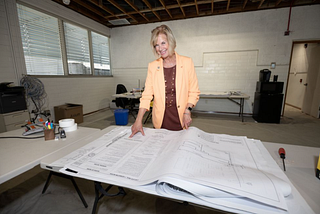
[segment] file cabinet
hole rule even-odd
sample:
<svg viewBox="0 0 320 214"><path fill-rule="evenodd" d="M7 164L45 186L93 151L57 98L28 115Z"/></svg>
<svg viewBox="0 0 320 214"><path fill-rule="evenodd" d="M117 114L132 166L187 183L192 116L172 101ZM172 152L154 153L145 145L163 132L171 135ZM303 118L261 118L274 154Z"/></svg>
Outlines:
<svg viewBox="0 0 320 214"><path fill-rule="evenodd" d="M21 126L25 125L30 118L29 113L27 110L21 110L23 111L18 111L2 114L0 114L0 133L3 132L9 131L21 128Z"/></svg>

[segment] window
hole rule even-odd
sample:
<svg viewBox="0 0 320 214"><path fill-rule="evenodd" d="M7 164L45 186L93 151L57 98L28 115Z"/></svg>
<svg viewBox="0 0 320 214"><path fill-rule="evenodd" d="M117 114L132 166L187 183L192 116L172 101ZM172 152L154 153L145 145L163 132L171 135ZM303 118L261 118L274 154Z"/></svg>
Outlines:
<svg viewBox="0 0 320 214"><path fill-rule="evenodd" d="M61 54L60 41L58 22L58 19L39 12L23 6L18 4L18 11L22 41L25 59L27 70L27 74L34 75L64 75L63 66Z"/></svg>
<svg viewBox="0 0 320 214"><path fill-rule="evenodd" d="M89 43L88 38L88 34L87 30L68 23L64 22L64 27L66 47L69 74L91 74L90 64Z"/></svg>
<svg viewBox="0 0 320 214"><path fill-rule="evenodd" d="M105 36L92 32L92 36L91 34L92 40L93 53L94 69L94 74L97 75L111 75L110 65L109 48L109 38Z"/></svg>
<svg viewBox="0 0 320 214"><path fill-rule="evenodd" d="M109 46L109 37L97 33L61 20L57 18L19 4L17 4L21 33L24 53L28 75L78 75L111 76Z"/></svg>

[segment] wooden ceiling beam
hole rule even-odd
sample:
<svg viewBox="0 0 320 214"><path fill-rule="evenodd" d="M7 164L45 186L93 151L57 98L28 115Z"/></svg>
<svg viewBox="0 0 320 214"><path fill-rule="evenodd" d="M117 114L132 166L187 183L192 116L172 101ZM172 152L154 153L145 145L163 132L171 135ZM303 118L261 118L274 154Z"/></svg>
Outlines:
<svg viewBox="0 0 320 214"><path fill-rule="evenodd" d="M124 1L128 4L138 13L147 21L149 21L149 20L144 14L140 12L138 8L133 4L135 3L130 2L132 1L126 0Z"/></svg>
<svg viewBox="0 0 320 214"><path fill-rule="evenodd" d="M64 5L61 0L52 0L103 24L108 26L108 21L110 20L122 18L131 18L130 21L132 25L150 23L161 21L166 21L196 17L225 14L236 12L255 11L259 9L272 9L282 7L289 7L295 4L295 0L291 0L287 2L283 0L277 0L272 4L265 4L266 0L258 0L248 4L249 0L244 0L243 3L239 2L234 2L235 5L231 7L231 0L198 0L190 1L176 0L170 5L166 5L167 0L158 0L162 4L151 3L147 0L140 0L145 4L141 10L134 0L125 0L121 1L125 6L121 5L118 0L72 0L73 3L68 6ZM215 2L217 7L217 2L224 2L223 4L227 8L224 10L214 10L214 4ZM310 0L308 4L314 4L320 0ZM190 10L186 7L195 8L195 10ZM150 18L149 14L155 15ZM108 5L104 3L108 1ZM118 9L114 11L114 7ZM130 12L124 11L126 10L130 10ZM127 9L127 6L132 8ZM174 10L176 13L172 14ZM303 5L308 3L302 3ZM140 18L141 15L144 18Z"/></svg>
<svg viewBox="0 0 320 214"><path fill-rule="evenodd" d="M77 4L70 5L67 7L75 11L96 21L105 25L107 24L108 20L108 19L103 18L103 14L99 11L92 7L87 4L86 4L79 0L75 0L73 1ZM92 14L88 13L88 10L94 13L101 14L101 16L99 16ZM54 2L61 2L61 4L63 4L62 1L58 1L58 0ZM79 5L81 6L83 7L79 7Z"/></svg>
<svg viewBox="0 0 320 214"><path fill-rule="evenodd" d="M152 12L157 14L158 15L156 15L159 20L160 22L161 20L160 16L156 13L156 11L161 11L165 9L164 7L158 7L152 8L152 7L147 0L142 0L147 6L150 9L146 9L140 10L141 13L145 13ZM194 2L190 2L188 3L180 4L180 7L179 4L169 5L165 7L168 9L176 9L181 7L182 8L184 7L195 6L195 4ZM197 3L198 5L203 4L213 4L213 2L212 0L206 0L202 1L198 1ZM215 0L214 2L222 2L227 1L229 0ZM135 14L138 12L128 12L128 14ZM121 16L125 15L127 14L118 14L116 15Z"/></svg>
<svg viewBox="0 0 320 214"><path fill-rule="evenodd" d="M159 0L163 7L171 18L172 19L173 18L170 12L167 8L164 2L162 1L164 0Z"/></svg>
<svg viewBox="0 0 320 214"><path fill-rule="evenodd" d="M151 12L157 17L160 22L161 20L161 18L156 11L154 11L152 7L148 1L146 0L142 0L146 5L149 9L149 11L143 11L146 12ZM140 12L142 12L141 10Z"/></svg>
<svg viewBox="0 0 320 214"><path fill-rule="evenodd" d="M96 3L96 2L92 0L87 0L90 2L95 5L99 7L106 12L110 14L109 16L104 16L104 18L108 20L109 22L110 18L115 18L119 19L120 18L119 16L115 14L103 5L103 1L101 0L99 0L99 3ZM84 2L81 0L72 0L75 1L79 1Z"/></svg>
<svg viewBox="0 0 320 214"><path fill-rule="evenodd" d="M211 5L211 12L213 15L214 7L214 0L212 0Z"/></svg>
<svg viewBox="0 0 320 214"><path fill-rule="evenodd" d="M197 2L197 0L195 0L194 3L195 3L196 11L197 15L199 15L199 10Z"/></svg>
<svg viewBox="0 0 320 214"><path fill-rule="evenodd" d="M245 8L248 1L249 0L245 0L243 4L242 9L244 9Z"/></svg>
<svg viewBox="0 0 320 214"><path fill-rule="evenodd" d="M86 8L95 13L100 14L102 15L101 11L98 10L86 3L84 2L86 1L77 0L73 0L73 2L74 2L79 5L80 5L85 8Z"/></svg>
<svg viewBox="0 0 320 214"><path fill-rule="evenodd" d="M227 7L226 11L229 11L230 3L231 0L228 0Z"/></svg>
<svg viewBox="0 0 320 214"><path fill-rule="evenodd" d="M259 9L260 9L265 0L261 0L259 5L258 8Z"/></svg>
<svg viewBox="0 0 320 214"><path fill-rule="evenodd" d="M128 16L136 22L139 23L136 19L136 18L132 16L132 15L127 13L120 5L113 0L106 0L109 2L114 6L117 8L126 15Z"/></svg>
<svg viewBox="0 0 320 214"><path fill-rule="evenodd" d="M181 6L180 0L177 0L177 2L179 6L184 18L186 17L184 10Z"/></svg>

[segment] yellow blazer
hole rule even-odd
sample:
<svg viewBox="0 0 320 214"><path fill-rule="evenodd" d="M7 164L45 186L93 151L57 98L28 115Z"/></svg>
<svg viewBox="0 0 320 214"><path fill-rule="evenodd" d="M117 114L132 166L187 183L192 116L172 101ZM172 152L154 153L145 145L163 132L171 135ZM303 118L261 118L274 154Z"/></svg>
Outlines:
<svg viewBox="0 0 320 214"><path fill-rule="evenodd" d="M160 58L148 64L148 72L145 84L145 89L140 100L140 108L144 108L149 110L150 106L150 101L154 98L152 114L152 119L154 127L159 129L161 127L164 116L165 108L165 87L163 67L163 60L164 59ZM192 59L188 57L177 55L179 54L175 53L176 57L176 98L177 108L181 125L182 127L183 121L183 114L185 111L188 102L195 106L199 99L200 91L198 85L198 80L194 69L194 65Z"/></svg>

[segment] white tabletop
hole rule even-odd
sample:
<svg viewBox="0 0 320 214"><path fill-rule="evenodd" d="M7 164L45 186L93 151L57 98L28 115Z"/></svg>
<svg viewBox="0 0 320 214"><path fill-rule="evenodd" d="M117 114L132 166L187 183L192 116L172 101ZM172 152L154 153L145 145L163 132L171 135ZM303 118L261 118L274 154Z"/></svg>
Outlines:
<svg viewBox="0 0 320 214"><path fill-rule="evenodd" d="M44 138L30 139L26 139L10 138L0 139L0 155L1 159L0 164L0 184L40 164L40 160L49 155L77 142L81 139L87 136L91 135L100 131L99 129L88 128L82 127L78 127L78 130L71 132L66 133L67 138L64 140L59 140L57 141L53 140L45 141ZM19 129L0 134L0 137L17 136L22 138L23 129ZM28 137L34 137L44 135L40 133L27 136Z"/></svg>
<svg viewBox="0 0 320 214"><path fill-rule="evenodd" d="M88 136L84 137L76 143L73 144L66 147L62 150L60 150L49 155L41 160L40 164L41 168L58 172L64 166L56 166L52 165L53 162L61 158L78 149L95 140L99 138L103 135L109 132L113 129L117 127L118 126L110 126L98 132L95 132Z"/></svg>
<svg viewBox="0 0 320 214"><path fill-rule="evenodd" d="M121 98L137 99L141 98L142 94L139 92L134 93L126 92L127 93L117 94L112 95L112 97Z"/></svg>
<svg viewBox="0 0 320 214"><path fill-rule="evenodd" d="M207 98L220 99L224 98L239 99L249 99L250 97L250 96L244 93L239 92L235 93L225 92L205 92L207 93L202 93L200 94L200 98Z"/></svg>
<svg viewBox="0 0 320 214"><path fill-rule="evenodd" d="M315 176L316 170L316 166L319 158L320 148L312 147L300 146L285 144L272 143L268 143L264 142L264 145L270 154L273 158L278 164L281 169L283 169L283 163L278 153L279 148L284 148L286 152L285 164L286 168L285 173L290 180L315 213L320 213L320 180Z"/></svg>
<svg viewBox="0 0 320 214"><path fill-rule="evenodd" d="M320 213L320 207L319 203L320 193L320 181L315 175L315 170L320 150L320 148L307 147L284 144L270 143L262 143L269 152L272 157L278 164L282 170L282 159L280 159L278 153L278 149L282 147L286 150L286 167L287 171L285 173L299 193L294 192L296 199L294 200L298 202L299 206L308 206L302 204L307 202L312 209L315 213ZM47 169L47 166L56 167L50 170L58 171L64 166L55 166L49 165L52 163L68 154L100 137L117 126L110 126L110 127L85 138L80 141L76 144L71 145L64 149L63 151L54 153L41 161L41 167ZM304 200L300 197L302 196Z"/></svg>

